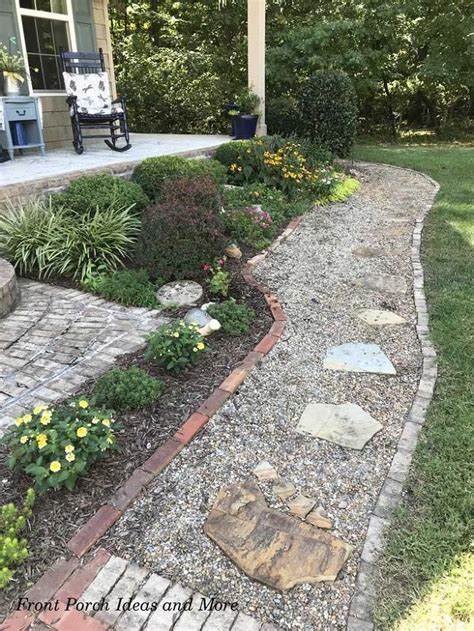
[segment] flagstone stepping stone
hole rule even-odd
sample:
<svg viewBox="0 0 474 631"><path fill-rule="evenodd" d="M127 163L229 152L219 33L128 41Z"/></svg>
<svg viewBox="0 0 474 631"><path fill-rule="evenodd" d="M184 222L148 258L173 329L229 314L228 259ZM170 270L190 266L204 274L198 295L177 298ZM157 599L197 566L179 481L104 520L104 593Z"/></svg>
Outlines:
<svg viewBox="0 0 474 631"><path fill-rule="evenodd" d="M357 314L356 316L368 324L373 326L396 325L406 324L407 321L402 317L390 311L375 309L362 309Z"/></svg>
<svg viewBox="0 0 474 631"><path fill-rule="evenodd" d="M398 293L405 294L407 290L407 284L404 277L395 275L368 275L353 282L355 286L367 289L371 291L375 291L391 293Z"/></svg>
<svg viewBox="0 0 474 631"><path fill-rule="evenodd" d="M303 519L307 516L310 511L315 507L316 501L303 495L299 494L295 499L288 503L288 508L292 514Z"/></svg>
<svg viewBox="0 0 474 631"><path fill-rule="evenodd" d="M266 461L262 461L262 462L258 464L253 471L254 475L260 480L278 480L278 474L274 467L270 463Z"/></svg>
<svg viewBox="0 0 474 631"><path fill-rule="evenodd" d="M167 306L173 305L180 306L191 306L197 303L203 296L203 288L197 283L193 281L182 280L165 284L156 293L157 298L162 305Z"/></svg>
<svg viewBox="0 0 474 631"><path fill-rule="evenodd" d="M274 486L274 492L279 499L284 501L290 497L296 492L296 488L293 483L285 480L280 480L280 483Z"/></svg>
<svg viewBox="0 0 474 631"><path fill-rule="evenodd" d="M344 447L358 450L362 450L367 443L383 426L357 404L347 403L338 405L332 404L309 404L305 409L296 428L297 432L332 442Z"/></svg>
<svg viewBox="0 0 474 631"><path fill-rule="evenodd" d="M298 584L325 581L334 581L352 551L352 546L323 530L277 510L269 508L262 493L254 483L248 483L241 485L237 484L221 490L204 525L204 531L224 552L230 559L250 577L278 590L287 590Z"/></svg>
<svg viewBox="0 0 474 631"><path fill-rule="evenodd" d="M352 250L352 254L355 256L365 258L373 258L378 257L384 255L384 251L379 248L373 247L368 247L362 246L364 247L359 247Z"/></svg>
<svg viewBox="0 0 474 631"><path fill-rule="evenodd" d="M326 354L323 365L325 369L353 372L362 372L384 374L395 375L396 371L392 363L378 345L371 343L348 343L329 348Z"/></svg>
<svg viewBox="0 0 474 631"><path fill-rule="evenodd" d="M332 521L328 518L327 514L322 506L320 506L310 512L306 517L306 521L317 527L324 529L329 529L333 527Z"/></svg>

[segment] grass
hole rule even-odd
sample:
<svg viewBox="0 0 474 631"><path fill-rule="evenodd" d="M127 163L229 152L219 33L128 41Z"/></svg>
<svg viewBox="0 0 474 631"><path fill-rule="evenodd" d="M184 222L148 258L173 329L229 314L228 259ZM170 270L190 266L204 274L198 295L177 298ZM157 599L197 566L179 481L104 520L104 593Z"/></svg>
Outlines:
<svg viewBox="0 0 474 631"><path fill-rule="evenodd" d="M465 143L411 144L403 145L358 145L353 158L408 167L428 174L440 183L441 189L425 223L422 254L432 337L438 353L439 373L435 394L415 454L406 488L407 496L390 529L386 551L381 561L377 581L379 591L375 615L376 628L403 631L423 631L474 628L474 560L468 549L472 545L474 385L473 373L474 337L474 146Z"/></svg>

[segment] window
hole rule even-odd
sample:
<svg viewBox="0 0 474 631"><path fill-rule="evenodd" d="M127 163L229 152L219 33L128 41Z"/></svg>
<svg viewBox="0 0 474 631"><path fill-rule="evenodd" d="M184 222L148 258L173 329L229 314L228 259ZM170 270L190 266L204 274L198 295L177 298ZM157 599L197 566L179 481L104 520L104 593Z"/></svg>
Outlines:
<svg viewBox="0 0 474 631"><path fill-rule="evenodd" d="M63 81L59 53L60 49L70 50L71 18L69 7L69 0L19 0L20 13L32 89L36 91L59 91L63 89Z"/></svg>

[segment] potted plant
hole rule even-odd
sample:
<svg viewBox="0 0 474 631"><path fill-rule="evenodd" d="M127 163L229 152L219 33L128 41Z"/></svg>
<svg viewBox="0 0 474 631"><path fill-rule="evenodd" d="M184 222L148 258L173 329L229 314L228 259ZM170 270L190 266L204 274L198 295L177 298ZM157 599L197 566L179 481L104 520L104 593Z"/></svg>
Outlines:
<svg viewBox="0 0 474 631"><path fill-rule="evenodd" d="M0 48L0 71L3 71L4 83L4 88L6 96L15 96L20 94L20 83L24 83L24 71L25 73L23 58L20 52L10 54L6 46L2 45Z"/></svg>
<svg viewBox="0 0 474 631"><path fill-rule="evenodd" d="M255 136L258 119L259 108L260 104L260 99L251 89L247 88L240 95L236 100L239 105L239 110L232 110L228 113L234 116L234 129L236 139L249 139Z"/></svg>

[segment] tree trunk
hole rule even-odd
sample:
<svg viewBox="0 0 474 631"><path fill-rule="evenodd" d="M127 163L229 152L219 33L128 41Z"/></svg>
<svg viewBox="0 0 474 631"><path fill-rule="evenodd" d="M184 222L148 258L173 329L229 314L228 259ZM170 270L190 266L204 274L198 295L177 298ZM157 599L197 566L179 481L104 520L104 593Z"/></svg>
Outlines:
<svg viewBox="0 0 474 631"><path fill-rule="evenodd" d="M388 84L387 80L384 76L383 81L384 91L386 98L387 110L391 132L393 137L396 138L397 134L396 117L393 108L392 96L391 95Z"/></svg>

